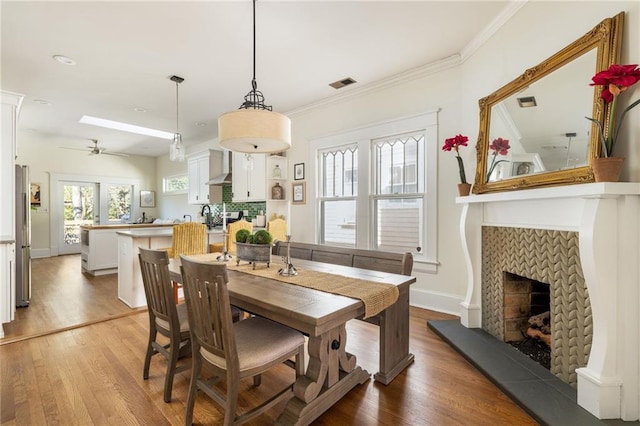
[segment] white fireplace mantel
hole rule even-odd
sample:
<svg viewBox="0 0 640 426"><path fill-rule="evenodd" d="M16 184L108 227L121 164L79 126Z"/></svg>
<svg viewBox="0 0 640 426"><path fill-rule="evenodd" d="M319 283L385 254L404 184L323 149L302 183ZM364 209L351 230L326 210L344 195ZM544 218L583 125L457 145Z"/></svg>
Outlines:
<svg viewBox="0 0 640 426"><path fill-rule="evenodd" d="M640 183L593 183L587 184L533 189L457 197L456 202L463 205L460 228L468 275L466 296L461 305L461 322L465 327L481 328L481 279L482 251L481 237L483 226L494 226L573 231L579 234L580 258L592 308L593 328L593 341L587 367L576 369L578 377L578 404L600 419L618 418L637 421L640 417L640 335L640 293L638 289L640 272Z"/></svg>

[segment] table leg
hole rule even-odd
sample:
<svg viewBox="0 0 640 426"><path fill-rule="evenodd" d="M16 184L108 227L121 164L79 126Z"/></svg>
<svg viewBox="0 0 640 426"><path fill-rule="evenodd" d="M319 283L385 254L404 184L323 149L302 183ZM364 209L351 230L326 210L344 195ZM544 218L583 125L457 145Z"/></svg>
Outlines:
<svg viewBox="0 0 640 426"><path fill-rule="evenodd" d="M276 424L287 425L308 425L323 413L355 386L366 382L370 377L368 372L357 365L355 356L345 351L347 334L345 324L342 325L318 336L310 336L308 344L309 362L305 376L300 377L294 385L294 397L290 400L278 420Z"/></svg>
<svg viewBox="0 0 640 426"><path fill-rule="evenodd" d="M400 289L398 301L380 314L379 326L380 330L380 353L379 370L374 376L374 380L387 385L402 371L414 361L414 355L409 352L409 286Z"/></svg>

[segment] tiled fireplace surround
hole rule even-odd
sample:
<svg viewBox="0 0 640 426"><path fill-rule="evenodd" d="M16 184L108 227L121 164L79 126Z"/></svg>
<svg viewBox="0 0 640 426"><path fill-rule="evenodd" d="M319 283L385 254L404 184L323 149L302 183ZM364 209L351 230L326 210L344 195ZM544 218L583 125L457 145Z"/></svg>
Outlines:
<svg viewBox="0 0 640 426"><path fill-rule="evenodd" d="M461 324L471 328L482 328L501 339L502 305L502 276L508 272L551 284L552 338L552 372L567 382L577 384L578 404L600 419L639 420L640 414L640 298L640 183L593 183L458 197L457 202L463 205L460 228L468 274L466 296L461 305Z"/></svg>

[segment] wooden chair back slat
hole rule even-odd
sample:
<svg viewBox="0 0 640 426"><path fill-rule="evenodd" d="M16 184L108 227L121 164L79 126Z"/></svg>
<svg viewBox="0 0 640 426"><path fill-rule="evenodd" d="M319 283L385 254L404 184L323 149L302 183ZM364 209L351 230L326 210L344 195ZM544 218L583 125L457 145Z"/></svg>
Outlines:
<svg viewBox="0 0 640 426"><path fill-rule="evenodd" d="M174 296L174 290L171 282L169 270L169 258L166 251L156 250L148 250L140 247L138 256L140 261L141 271L145 293L150 314L162 320L169 322L171 327L175 326L179 328L179 323L175 307Z"/></svg>
<svg viewBox="0 0 640 426"><path fill-rule="evenodd" d="M238 356L236 350L232 316L227 287L229 280L225 264L202 263L191 261L181 255L181 268L182 278L192 335L200 346L215 355L225 359L228 369L239 368Z"/></svg>

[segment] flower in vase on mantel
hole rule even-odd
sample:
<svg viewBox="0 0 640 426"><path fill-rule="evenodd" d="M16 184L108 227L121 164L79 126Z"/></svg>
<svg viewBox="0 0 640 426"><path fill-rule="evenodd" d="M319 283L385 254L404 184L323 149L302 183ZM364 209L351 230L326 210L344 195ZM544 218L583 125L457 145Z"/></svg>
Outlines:
<svg viewBox="0 0 640 426"><path fill-rule="evenodd" d="M599 132L603 156L607 157L611 156L617 141L618 135L624 118L628 111L640 104L640 99L636 100L623 110L618 120L616 120L616 108L619 96L631 86L640 81L640 69L637 64L623 65L613 64L606 70L599 72L593 76L591 86L603 86L601 97L605 103L610 103L609 117L606 129L606 137L603 123L593 118L584 117L597 124Z"/></svg>
<svg viewBox="0 0 640 426"><path fill-rule="evenodd" d="M459 134L454 137L446 139L445 140L441 150L445 151L455 151L458 164L461 183L465 184L467 183L463 160L459 154L459 147L463 146L467 146L468 138L469 137Z"/></svg>
<svg viewBox="0 0 640 426"><path fill-rule="evenodd" d="M500 163L508 161L509 160L497 160L497 155L506 156L508 153L509 148L510 150L509 140L498 137L492 141L489 147L490 150L493 151L492 156L492 161L487 173L487 182L489 182L491 175L495 169L496 166Z"/></svg>

